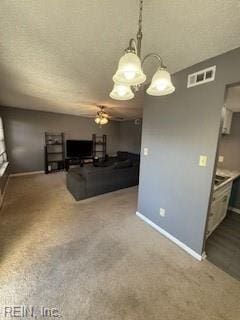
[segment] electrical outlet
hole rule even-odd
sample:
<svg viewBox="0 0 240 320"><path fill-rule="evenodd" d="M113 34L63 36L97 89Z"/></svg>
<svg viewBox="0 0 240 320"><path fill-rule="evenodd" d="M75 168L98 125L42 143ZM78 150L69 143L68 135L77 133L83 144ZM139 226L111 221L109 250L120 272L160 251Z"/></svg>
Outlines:
<svg viewBox="0 0 240 320"><path fill-rule="evenodd" d="M165 217L165 209L164 208L160 208L159 213L161 217Z"/></svg>
<svg viewBox="0 0 240 320"><path fill-rule="evenodd" d="M144 156L148 156L148 148L144 148Z"/></svg>
<svg viewBox="0 0 240 320"><path fill-rule="evenodd" d="M199 166L202 167L206 167L207 163L207 156L205 155L200 155L199 160Z"/></svg>
<svg viewBox="0 0 240 320"><path fill-rule="evenodd" d="M221 163L224 162L224 156L219 156L218 161L219 162Z"/></svg>

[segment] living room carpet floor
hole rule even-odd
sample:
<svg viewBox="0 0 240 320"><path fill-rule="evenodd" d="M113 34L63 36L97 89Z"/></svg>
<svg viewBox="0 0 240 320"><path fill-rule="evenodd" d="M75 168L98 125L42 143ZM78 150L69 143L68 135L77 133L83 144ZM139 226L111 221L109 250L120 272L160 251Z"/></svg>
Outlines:
<svg viewBox="0 0 240 320"><path fill-rule="evenodd" d="M63 319L72 320L190 320L240 320L240 283L208 261L198 262L174 244L136 217L137 187L125 189L79 202L75 201L65 188L65 173L47 174L10 178L0 220L0 318L4 319L5 306L14 306L32 307L41 320L41 307L58 309Z"/></svg>

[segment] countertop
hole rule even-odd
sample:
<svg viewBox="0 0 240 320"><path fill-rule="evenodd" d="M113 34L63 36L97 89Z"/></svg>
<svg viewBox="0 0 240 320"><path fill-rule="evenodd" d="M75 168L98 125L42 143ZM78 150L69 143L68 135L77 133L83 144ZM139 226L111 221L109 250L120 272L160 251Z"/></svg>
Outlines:
<svg viewBox="0 0 240 320"><path fill-rule="evenodd" d="M225 169L217 169L216 174L217 175L225 177L229 177L230 178L226 180L222 183L217 186L214 186L214 191L215 191L226 185L232 181L236 179L240 176L240 171L232 171Z"/></svg>

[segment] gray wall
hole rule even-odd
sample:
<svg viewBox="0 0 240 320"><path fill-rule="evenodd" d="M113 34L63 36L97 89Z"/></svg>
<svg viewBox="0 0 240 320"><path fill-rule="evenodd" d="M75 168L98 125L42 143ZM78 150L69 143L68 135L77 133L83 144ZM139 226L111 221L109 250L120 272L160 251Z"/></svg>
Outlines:
<svg viewBox="0 0 240 320"><path fill-rule="evenodd" d="M140 153L141 147L141 134L142 126L141 121L139 124L135 124L134 120L130 120L132 121L125 121L120 123L120 148L122 151L126 151L136 153Z"/></svg>
<svg viewBox="0 0 240 320"><path fill-rule="evenodd" d="M113 154L120 149L120 126L119 122L112 121L107 125L100 128L94 122L92 118L87 118L62 114L51 113L47 112L35 111L6 107L0 107L0 112L4 122L5 135L9 161L12 173L44 170L44 131L55 132L65 132L66 136L66 139L91 139L93 133L102 134L107 134L107 151L109 154Z"/></svg>
<svg viewBox="0 0 240 320"><path fill-rule="evenodd" d="M218 167L223 168L230 170L236 170L240 171L240 112L233 114L232 124L231 129L231 133L228 135L222 135L219 150L219 155L225 156L224 157L224 162L222 163L218 163Z"/></svg>
<svg viewBox="0 0 240 320"><path fill-rule="evenodd" d="M145 156L141 153L140 184L139 188L138 211L145 216L198 253L201 254L204 246L204 235L216 156L221 118L221 112L224 101L225 88L226 84L234 83L240 81L240 48L203 62L175 74L173 80L177 91L171 95L163 97L157 97L145 96L144 107L142 139L142 151L145 146L149 149L149 155ZM187 89L187 75L216 64L216 80L212 82ZM199 155L208 155L207 167L198 167ZM166 208L166 215L163 219L159 214L159 207Z"/></svg>

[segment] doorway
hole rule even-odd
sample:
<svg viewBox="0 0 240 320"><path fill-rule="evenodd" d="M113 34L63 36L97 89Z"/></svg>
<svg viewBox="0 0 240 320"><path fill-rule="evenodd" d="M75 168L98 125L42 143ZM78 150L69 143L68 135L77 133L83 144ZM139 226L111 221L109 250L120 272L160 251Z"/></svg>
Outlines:
<svg viewBox="0 0 240 320"><path fill-rule="evenodd" d="M240 280L240 84L236 85L230 86L226 89L225 101L223 109L223 118L219 142L216 171L214 185L212 200L208 217L206 236L207 237L205 249L207 255L207 259L220 268L235 278Z"/></svg>

